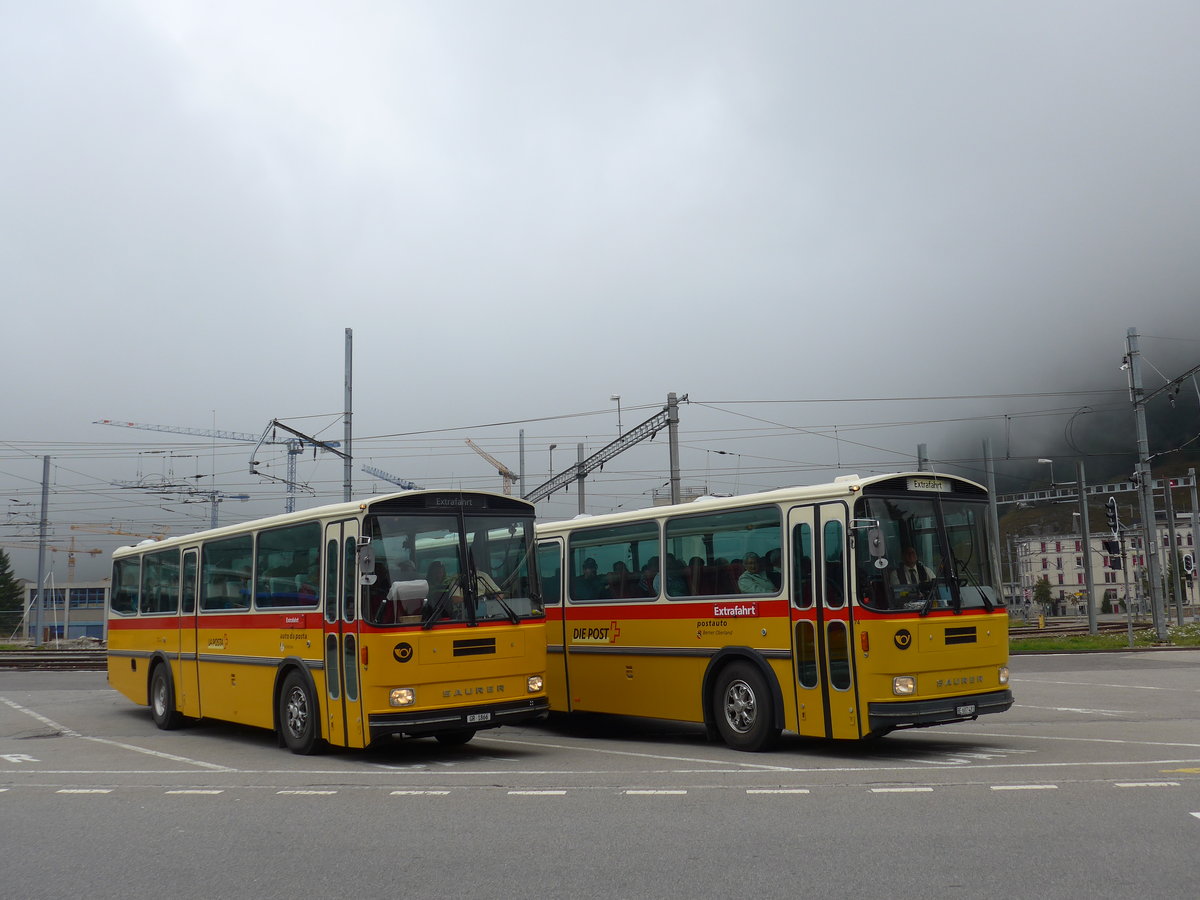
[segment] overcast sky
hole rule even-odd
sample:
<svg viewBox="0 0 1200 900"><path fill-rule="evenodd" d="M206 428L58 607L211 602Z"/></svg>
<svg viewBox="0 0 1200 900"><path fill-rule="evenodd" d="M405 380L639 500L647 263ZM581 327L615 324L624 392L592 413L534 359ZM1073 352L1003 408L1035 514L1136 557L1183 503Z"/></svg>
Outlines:
<svg viewBox="0 0 1200 900"><path fill-rule="evenodd" d="M0 541L26 541L38 513L42 454L53 456L50 517L57 542L109 551L118 539L69 524L195 529L208 523L208 506L112 485L170 480L254 497L221 505L222 521L282 511L281 485L248 474L249 444L92 425L97 418L258 434L272 417L328 440L342 439L345 328L353 328L356 494L388 488L357 470L367 463L430 487L500 488L498 475L463 443L468 436L516 470L519 429L525 429L527 489L546 479L552 442L556 470L618 436L617 402L625 429L659 412L670 390L691 399L680 411L684 484L726 493L913 466L917 442L977 478L980 437L1016 459L1048 454L1079 407L1128 409L1120 363L1127 327L1139 328L1148 361L1172 376L1200 362L1200 52L1200 5L1189 2L601 2L69 2L0 0L0 283L3 287L5 416L0 426L0 479L8 509ZM588 480L588 511L644 506L668 478L665 434ZM342 498L341 462L300 460L300 507ZM575 491L539 506L551 518L575 513ZM285 474L281 447L261 450L265 472ZM997 400L867 400L1005 395ZM25 551L12 552L20 576L33 577Z"/></svg>

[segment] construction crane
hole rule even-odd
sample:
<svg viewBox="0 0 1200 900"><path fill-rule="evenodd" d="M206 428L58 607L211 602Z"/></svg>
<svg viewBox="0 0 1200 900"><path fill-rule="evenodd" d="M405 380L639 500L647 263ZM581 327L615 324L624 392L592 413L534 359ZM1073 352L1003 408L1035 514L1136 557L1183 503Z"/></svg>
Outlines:
<svg viewBox="0 0 1200 900"><path fill-rule="evenodd" d="M365 473L389 482L396 485L405 490L422 490L420 486L411 481L404 479L372 466L362 465L361 470Z"/></svg>
<svg viewBox="0 0 1200 900"><path fill-rule="evenodd" d="M297 458L303 451L306 443L325 448L338 446L337 442L319 442L307 441L295 436L284 439L268 438L267 434L271 429L271 425L261 436L248 433L209 429L201 429L120 421L108 419L94 420L93 424L98 424L177 434L184 434L230 441L248 442L260 445L264 443L282 445L287 448L287 472L286 476L287 496L285 503L285 512L295 511L295 503ZM237 499L241 499L241 495L230 495ZM263 474L254 472L253 462L251 468L253 474ZM213 498L214 510L214 518L216 498ZM280 424L273 420L273 424Z"/></svg>
<svg viewBox="0 0 1200 900"><path fill-rule="evenodd" d="M155 532L151 534L130 532L111 525L105 526L93 525L71 524L69 529L94 533L127 536L160 540L166 537L170 530L170 526L156 526Z"/></svg>
<svg viewBox="0 0 1200 900"><path fill-rule="evenodd" d="M519 476L495 458L482 449L470 439L466 439L466 443L477 453L484 458L496 468L502 478L503 492L506 495L511 495L513 482L518 480Z"/></svg>
<svg viewBox="0 0 1200 900"><path fill-rule="evenodd" d="M66 552L68 564L68 584L73 584L76 564L76 553L86 553L92 556L96 556L106 551L99 548L76 548L75 539L73 535L69 546L56 546L48 543L45 548L53 552ZM37 551L39 546L35 543L0 543L0 546Z"/></svg>

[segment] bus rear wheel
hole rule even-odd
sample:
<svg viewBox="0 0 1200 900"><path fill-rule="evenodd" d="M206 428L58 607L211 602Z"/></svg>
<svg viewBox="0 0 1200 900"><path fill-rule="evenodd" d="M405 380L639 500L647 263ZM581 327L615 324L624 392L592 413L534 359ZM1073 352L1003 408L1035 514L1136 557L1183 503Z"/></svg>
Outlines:
<svg viewBox="0 0 1200 900"><path fill-rule="evenodd" d="M155 668L151 678L150 691L150 706L153 719L158 728L165 730L177 729L183 723L183 717L176 708L173 684L167 663L160 663Z"/></svg>
<svg viewBox="0 0 1200 900"><path fill-rule="evenodd" d="M286 676L280 696L278 715L280 733L287 748L296 754L307 755L317 752L320 746L317 704L306 680L294 670Z"/></svg>
<svg viewBox="0 0 1200 900"><path fill-rule="evenodd" d="M718 731L727 745L733 749L752 752L768 749L778 738L780 730L775 724L770 694L765 677L747 662L734 662L723 669L718 676L712 699L712 710Z"/></svg>

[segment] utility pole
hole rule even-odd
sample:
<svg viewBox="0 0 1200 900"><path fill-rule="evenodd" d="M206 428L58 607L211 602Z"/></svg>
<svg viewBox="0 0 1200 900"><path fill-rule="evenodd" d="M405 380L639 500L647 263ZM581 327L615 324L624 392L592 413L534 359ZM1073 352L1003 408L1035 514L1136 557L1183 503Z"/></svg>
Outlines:
<svg viewBox="0 0 1200 900"><path fill-rule="evenodd" d="M1083 553L1085 586L1087 601L1089 633L1093 635L1098 634L1096 600L1092 570L1089 516L1088 511L1084 464L1080 459L1076 464L1076 475Z"/></svg>
<svg viewBox="0 0 1200 900"><path fill-rule="evenodd" d="M519 429L519 451L518 482L518 496L523 496L524 492L524 483L526 475L525 464L525 433L524 429Z"/></svg>
<svg viewBox="0 0 1200 900"><path fill-rule="evenodd" d="M670 487L672 504L680 504L681 498L678 435L679 416L678 409L678 401L676 393L668 393L667 411L670 463Z"/></svg>
<svg viewBox="0 0 1200 900"><path fill-rule="evenodd" d="M1200 547L1200 528L1198 528L1198 517L1200 513L1197 502L1198 498L1197 493L1197 486L1195 478L1195 468L1189 468L1188 473L1191 483L1190 491L1191 509L1191 530L1193 545L1195 547ZM1192 580L1194 582L1195 576L1194 574ZM1195 550L1192 555L1195 557Z"/></svg>
<svg viewBox="0 0 1200 900"><path fill-rule="evenodd" d="M1164 643L1168 640L1159 563L1159 550L1145 411L1145 395L1142 378L1142 364L1136 328L1130 327L1127 332L1127 354L1125 360L1128 370L1130 395L1135 419L1137 446L1137 461L1134 472L1137 477L1144 537L1147 551L1146 566L1149 585L1152 614L1157 640Z"/></svg>
<svg viewBox="0 0 1200 900"><path fill-rule="evenodd" d="M1171 586L1175 599L1176 621L1181 627L1184 623L1183 603L1181 593L1181 577L1178 562L1179 556L1175 525L1175 518L1172 493L1172 479L1164 478L1165 507L1168 523L1168 531L1169 553L1164 555L1165 574L1170 578Z"/></svg>
<svg viewBox="0 0 1200 900"><path fill-rule="evenodd" d="M352 482L353 476L352 453L352 399L353 353L353 333L351 328L345 328L345 387L344 442L345 446L343 500L348 503L352 498Z"/></svg>
<svg viewBox="0 0 1200 900"><path fill-rule="evenodd" d="M577 462L576 466L577 476L578 512L582 516L585 512L585 483L586 473L584 465L584 443L577 443Z"/></svg>
<svg viewBox="0 0 1200 900"><path fill-rule="evenodd" d="M37 574L37 586L33 620L34 626L33 642L35 646L41 645L41 611L44 605L45 557L48 526L49 456L43 456L43 470L41 496L41 512L39 530L39 544ZM28 627L28 616L26 622Z"/></svg>
<svg viewBox="0 0 1200 900"><path fill-rule="evenodd" d="M1003 584L1001 570L1000 549L1000 538L994 467L994 461L992 456L990 439L985 438L983 442L983 450L984 454L989 506L988 530L993 552L988 555L992 560L992 575L993 583L999 586L1003 598Z"/></svg>

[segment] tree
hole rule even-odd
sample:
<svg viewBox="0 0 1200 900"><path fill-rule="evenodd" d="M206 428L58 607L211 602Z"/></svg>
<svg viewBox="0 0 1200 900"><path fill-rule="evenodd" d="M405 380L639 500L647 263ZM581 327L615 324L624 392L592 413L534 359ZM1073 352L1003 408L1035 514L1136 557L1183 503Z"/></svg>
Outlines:
<svg viewBox="0 0 1200 900"><path fill-rule="evenodd" d="M1035 583L1033 597L1034 602L1040 605L1041 610L1046 611L1050 609L1052 601L1052 589L1049 581L1047 577L1043 577Z"/></svg>
<svg viewBox="0 0 1200 900"><path fill-rule="evenodd" d="M9 558L5 550L0 549L0 637L6 637L13 632L20 623L23 610L23 596L24 592L21 584L14 576Z"/></svg>

